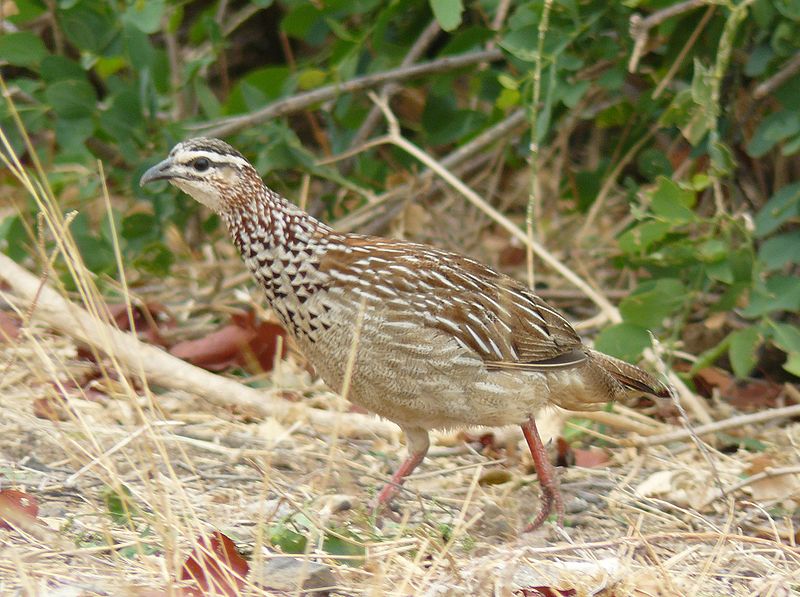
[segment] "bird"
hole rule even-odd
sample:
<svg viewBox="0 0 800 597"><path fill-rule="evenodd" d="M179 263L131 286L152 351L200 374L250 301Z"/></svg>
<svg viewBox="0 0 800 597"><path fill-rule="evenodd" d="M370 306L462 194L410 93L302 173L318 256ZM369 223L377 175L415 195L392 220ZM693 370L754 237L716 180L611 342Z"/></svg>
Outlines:
<svg viewBox="0 0 800 597"><path fill-rule="evenodd" d="M281 324L327 385L353 403L396 423L405 434L408 455L377 496L377 507L387 509L407 477L422 462L430 446L429 431L467 427L519 425L530 451L541 489L539 511L524 530L534 530L553 514L562 528L565 510L556 472L537 429L535 417L546 406L585 411L599 409L611 401L644 395L670 397L670 386L638 367L586 346L568 321L524 284L473 259L457 253L406 240L337 232L268 187L252 164L241 153L220 139L199 137L177 143L165 159L145 171L140 180L141 186L163 179L218 214Z"/></svg>

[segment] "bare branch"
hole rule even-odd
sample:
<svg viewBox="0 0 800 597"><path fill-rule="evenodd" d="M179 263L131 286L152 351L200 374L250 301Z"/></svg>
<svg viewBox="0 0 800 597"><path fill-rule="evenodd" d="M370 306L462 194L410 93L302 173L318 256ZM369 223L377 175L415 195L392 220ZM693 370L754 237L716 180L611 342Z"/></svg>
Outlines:
<svg viewBox="0 0 800 597"><path fill-rule="evenodd" d="M786 62L777 73L758 85L755 89L753 95L755 99L760 99L768 95L800 71L800 53L798 53Z"/></svg>
<svg viewBox="0 0 800 597"><path fill-rule="evenodd" d="M656 12L644 18L639 14L635 14L631 16L629 30L631 37L634 39L635 45L630 58L628 68L629 72L635 72L648 40L650 30L664 21L678 15L695 9L703 5L708 3L707 0L685 0Z"/></svg>
<svg viewBox="0 0 800 597"><path fill-rule="evenodd" d="M359 77L340 83L333 84L276 101L254 112L236 117L222 119L197 126L197 129L210 136L224 136L271 119L299 111L311 106L334 98L341 94L364 90L390 82L403 80L458 69L478 63L500 60L503 55L501 51L496 49L471 52L455 56L444 57L427 63L408 66Z"/></svg>

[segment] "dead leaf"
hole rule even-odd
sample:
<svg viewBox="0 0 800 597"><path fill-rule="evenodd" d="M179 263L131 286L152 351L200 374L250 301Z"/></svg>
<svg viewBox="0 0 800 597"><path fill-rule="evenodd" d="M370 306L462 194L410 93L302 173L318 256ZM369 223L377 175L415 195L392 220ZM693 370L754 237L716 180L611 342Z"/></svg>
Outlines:
<svg viewBox="0 0 800 597"><path fill-rule="evenodd" d="M661 470L652 474L636 487L635 493L643 497L658 496L668 494L674 487L674 480L676 476L680 474L680 471L672 470Z"/></svg>
<svg viewBox="0 0 800 597"><path fill-rule="evenodd" d="M724 394L733 385L734 381L732 374L725 370L717 367L708 367L700 370L694 376L693 381L698 392L705 397L711 397L714 389L718 390L720 394Z"/></svg>
<svg viewBox="0 0 800 597"><path fill-rule="evenodd" d="M286 332L281 326L273 322L256 322L254 311L250 311L244 315L234 314L231 321L244 329L252 332L252 337L247 343L248 351L243 352L240 359L240 364L244 366L251 364L253 357L260 368L260 372L268 372L273 370L278 347L281 347L281 358L285 357L288 349Z"/></svg>
<svg viewBox="0 0 800 597"><path fill-rule="evenodd" d="M234 596L238 595L245 584L245 579L249 571L249 565L239 553L233 541L221 532L215 531L209 536L197 538L197 545L184 563L181 573L181 580L186 581L193 580L199 588L187 588L182 591L183 596L200 597L212 592L218 595Z"/></svg>
<svg viewBox="0 0 800 597"><path fill-rule="evenodd" d="M500 468L492 468L483 473L478 481L479 485L484 486L504 484L512 480L513 477L510 471Z"/></svg>
<svg viewBox="0 0 800 597"><path fill-rule="evenodd" d="M21 325L19 318L4 311L0 311L0 343L7 342L13 342L19 337Z"/></svg>
<svg viewBox="0 0 800 597"><path fill-rule="evenodd" d="M27 528L36 523L39 509L37 501L33 495L17 490L8 489L6 490L0 490L0 528L10 529L15 528Z"/></svg>
<svg viewBox="0 0 800 597"><path fill-rule="evenodd" d="M586 449L574 449L575 466L586 468L593 468L607 465L609 461L609 456L608 452L600 448L593 448Z"/></svg>
<svg viewBox="0 0 800 597"><path fill-rule="evenodd" d="M742 382L733 384L725 392L721 392L724 398L728 400L730 404L739 410L746 412L751 412L758 411L778 406L777 400L783 390L782 385L768 380L754 379L749 379Z"/></svg>
<svg viewBox="0 0 800 597"><path fill-rule="evenodd" d="M770 476L753 481L749 485L753 499L757 501L780 500L793 496L800 488L800 475L793 474ZM781 466L771 454L760 454L752 459L746 471L749 476L756 475L775 467Z"/></svg>
<svg viewBox="0 0 800 597"><path fill-rule="evenodd" d="M214 371L222 370L237 363L237 357L255 333L236 325L228 325L202 338L181 342L175 345L170 349L170 353L197 366Z"/></svg>
<svg viewBox="0 0 800 597"><path fill-rule="evenodd" d="M243 314L232 315L231 323L202 338L181 342L173 346L170 350L171 354L188 361L195 365L214 371L222 370L234 365L239 365L255 372L267 372L273 369L278 348L281 344L281 358L285 356L288 350L286 333L281 326L272 322L257 322L253 311Z"/></svg>
<svg viewBox="0 0 800 597"><path fill-rule="evenodd" d="M71 419L70 410L66 403L62 398L54 396L48 396L35 399L33 402L33 413L38 418L53 421L67 421Z"/></svg>
<svg viewBox="0 0 800 597"><path fill-rule="evenodd" d="M138 334L150 343L161 346L167 346L160 332L160 324L169 327L176 327L175 321L164 305L156 301L151 301L143 304L131 304L132 322L128 310L128 305L124 303L108 305L109 313L120 330L129 331L134 327Z"/></svg>

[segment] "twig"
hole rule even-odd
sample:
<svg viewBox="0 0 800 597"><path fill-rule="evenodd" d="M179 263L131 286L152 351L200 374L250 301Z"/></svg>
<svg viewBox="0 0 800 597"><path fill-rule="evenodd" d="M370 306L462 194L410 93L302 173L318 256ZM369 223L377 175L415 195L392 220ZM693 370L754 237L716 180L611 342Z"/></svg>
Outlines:
<svg viewBox="0 0 800 597"><path fill-rule="evenodd" d="M670 18L694 9L707 3L707 0L686 0L658 11L644 18L639 14L632 15L630 19L629 32L635 43L629 62L628 68L629 72L635 72L648 40L650 30L664 21Z"/></svg>
<svg viewBox="0 0 800 597"><path fill-rule="evenodd" d="M338 427L341 433L347 435L375 434L390 438L396 435L397 429L393 424L356 413L349 413L345 416L308 407L300 403L293 404L262 391L256 390L194 366L107 324L77 305L66 300L48 284L41 288L34 316L55 329L93 347L100 352L111 354L130 371L137 372L142 371L150 382L167 388L183 390L202 397L215 404L225 406L233 405L255 410L263 416L271 416L284 420L308 419L312 424L328 429ZM18 298L30 304L39 289L40 280L6 256L0 253L0 279L5 280ZM12 303L13 297L0 293Z"/></svg>
<svg viewBox="0 0 800 597"><path fill-rule="evenodd" d="M666 74L659 83L651 96L654 99L658 98L677 72L682 64L686 56L694 45L716 9L716 5L709 5L698 24L683 47Z"/></svg>
<svg viewBox="0 0 800 597"><path fill-rule="evenodd" d="M729 429L751 424L761 423L777 419L800 416L800 404L794 405L746 415L742 415L700 426L694 428L695 434L699 436L707 435ZM660 445L685 439L691 436L691 432L687 430L680 430L675 432L644 438L635 442L638 447Z"/></svg>
<svg viewBox="0 0 800 597"><path fill-rule="evenodd" d="M632 146L619 161L611 172L606 177L600 190L587 215L576 237L581 239L588 240L590 236L589 231L604 205L607 198L622 171L641 149L656 133L659 130L660 126L657 122Z"/></svg>
<svg viewBox="0 0 800 597"><path fill-rule="evenodd" d="M800 71L800 51L782 66L777 73L761 83L755 88L753 95L755 99L760 99L768 95Z"/></svg>
<svg viewBox="0 0 800 597"><path fill-rule="evenodd" d="M417 62L441 31L438 21L434 19L423 31L411 47L401 63L399 67L407 67ZM379 108L373 105L364 121L358 130L351 143L353 145L359 145L367 140L381 118L381 113ZM396 82L391 82L384 85L378 92L380 96L390 99L401 88Z"/></svg>
<svg viewBox="0 0 800 597"><path fill-rule="evenodd" d="M427 63L408 66L354 78L348 81L329 85L273 102L254 112L240 116L222 119L200 125L195 128L210 136L224 136L273 118L299 111L308 107L334 98L341 94L350 93L370 88L387 83L456 69L478 63L499 60L504 56L499 49L470 52L455 56L444 57Z"/></svg>
<svg viewBox="0 0 800 597"><path fill-rule="evenodd" d="M752 484L767 478L788 475L800 474L800 466L775 467L770 467L758 473L744 479L726 488L704 501L697 509L702 510L706 505L719 498L732 493Z"/></svg>
<svg viewBox="0 0 800 597"><path fill-rule="evenodd" d="M664 424L659 424L654 420L650 420L651 425L647 425L633 420L617 413L602 411L568 411L571 416L579 418L586 419L605 425L619 429L636 433L642 436L654 436L664 429L669 427ZM636 442L628 439L624 440L618 440L619 445L636 445ZM572 425L577 429L586 429L581 425Z"/></svg>
<svg viewBox="0 0 800 597"><path fill-rule="evenodd" d="M361 228L365 223L373 221L377 210L392 205L398 201L402 202L417 198L411 194L415 187L422 186L433 179L434 173L429 168L417 176L414 182L401 185L390 190L377 197L374 202L350 213L336 222L335 227L338 231L345 232L353 231ZM521 134L526 128L526 116L523 110L517 110L467 143L452 152L441 160L441 165L448 169L456 168L472 156L481 152L491 144L513 132Z"/></svg>
<svg viewBox="0 0 800 597"><path fill-rule="evenodd" d="M552 6L552 0L545 0L542 9L538 30L537 51L533 75L530 121L531 134L530 139L530 185L526 216L526 231L529 242L526 253L528 284L531 289L535 288L533 244L534 236L534 223L539 224L538 217L541 210L536 208L540 206L539 179L539 163L538 124L539 104L541 88L541 76L543 57L544 40L548 29L549 17Z"/></svg>

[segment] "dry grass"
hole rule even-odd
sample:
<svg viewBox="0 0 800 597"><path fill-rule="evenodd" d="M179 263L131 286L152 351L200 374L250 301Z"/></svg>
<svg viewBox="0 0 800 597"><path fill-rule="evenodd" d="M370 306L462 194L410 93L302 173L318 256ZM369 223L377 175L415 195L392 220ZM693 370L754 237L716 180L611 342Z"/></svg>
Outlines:
<svg viewBox="0 0 800 597"><path fill-rule="evenodd" d="M263 420L236 409L210 404L204 397L152 386L138 371L123 367L108 344L95 365L89 365L70 335L49 330L12 292L2 292L1 299L18 309L26 324L18 341L0 343L0 488L20 488L38 498L42 525L20 530L0 530L0 594L139 595L155 589L175 591L183 562L199 536L218 529L235 540L256 571L280 552L269 540L271 533L297 530L308 539L304 557L333 567L337 595L511 595L538 585L574 589L577 595L789 595L800 586L800 550L795 546L797 521L780 513L796 511L800 481L795 473L769 477L741 487L730 497L716 498L716 481L703 455L688 441L641 450L611 446L608 467L562 469L562 486L568 501L569 527L563 532L549 526L529 535L518 532L537 508L538 488L517 434L499 431L497 445L481 454L454 434L440 434L432 453L401 495L402 522L387 521L377 529L366 501L397 465L403 446L378 436L350 439L319 430L305 421ZM168 305L179 321L200 333L215 326L210 315L244 303L257 307L261 298L235 284L214 284L230 278L230 263L184 263L168 287L148 290L143 298L155 298ZM45 234L59 242L57 255L39 255L39 264L62 259L71 269L79 291L69 297L94 314L105 311L94 279L82 266L57 204L22 171L19 175L38 200ZM246 381L291 389L316 408L338 411L348 407L309 375L299 358L289 357L274 374ZM800 465L800 424L762 424L746 434L763 442L772 466ZM744 452L711 455L723 487L738 485L764 455ZM63 397L60 421L35 416L36 399ZM129 492L130 516L110 516L108 498ZM333 555L325 536L350 546L351 555ZM85 392L87 368L100 371L91 396ZM276 594L255 585L253 573L244 591L250 594ZM555 415L549 425L553 435L563 427L563 418ZM501 469L500 484L490 484L488 472ZM133 295L123 284L118 291L129 302Z"/></svg>

